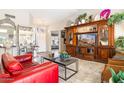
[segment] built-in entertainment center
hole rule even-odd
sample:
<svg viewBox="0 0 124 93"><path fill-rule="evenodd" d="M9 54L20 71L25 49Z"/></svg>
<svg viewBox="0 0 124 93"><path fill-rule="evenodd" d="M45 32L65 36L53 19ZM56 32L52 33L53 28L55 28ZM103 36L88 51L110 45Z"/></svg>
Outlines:
<svg viewBox="0 0 124 93"><path fill-rule="evenodd" d="M110 26L107 25L107 20L98 20L100 21L95 21L78 25L71 26L69 27L65 27L66 31L65 29L66 41L66 50L70 55L81 59L90 60L94 60L102 62L107 62L108 58L111 58L114 54L114 49L115 51L114 44L114 25Z"/></svg>

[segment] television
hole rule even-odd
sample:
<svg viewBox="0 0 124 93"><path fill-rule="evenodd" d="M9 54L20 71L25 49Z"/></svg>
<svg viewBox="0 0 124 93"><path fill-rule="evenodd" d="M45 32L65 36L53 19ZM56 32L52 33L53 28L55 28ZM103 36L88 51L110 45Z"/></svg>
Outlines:
<svg viewBox="0 0 124 93"><path fill-rule="evenodd" d="M95 33L91 33L93 34L79 34L78 37L78 46L96 46L96 38L97 34Z"/></svg>

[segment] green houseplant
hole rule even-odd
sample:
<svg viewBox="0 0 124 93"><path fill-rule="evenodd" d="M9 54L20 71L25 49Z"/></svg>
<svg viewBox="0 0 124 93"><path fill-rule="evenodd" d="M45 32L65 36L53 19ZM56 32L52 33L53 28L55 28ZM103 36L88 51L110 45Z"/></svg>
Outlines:
<svg viewBox="0 0 124 93"><path fill-rule="evenodd" d="M120 70L116 75L115 71L111 68L108 69L110 70L112 77L109 79L112 80L112 83L124 83L124 72Z"/></svg>
<svg viewBox="0 0 124 93"><path fill-rule="evenodd" d="M84 23L86 20L87 13L86 13L79 15L77 19L78 19L79 22Z"/></svg>
<svg viewBox="0 0 124 93"><path fill-rule="evenodd" d="M123 20L124 20L124 12L120 13L116 13L114 14L109 18L108 19L108 25L112 25L120 22Z"/></svg>

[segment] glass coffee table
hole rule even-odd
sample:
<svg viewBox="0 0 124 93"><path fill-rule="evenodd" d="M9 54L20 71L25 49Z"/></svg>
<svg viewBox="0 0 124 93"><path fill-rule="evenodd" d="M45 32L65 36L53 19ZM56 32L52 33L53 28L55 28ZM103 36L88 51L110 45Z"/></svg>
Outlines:
<svg viewBox="0 0 124 93"><path fill-rule="evenodd" d="M44 53L40 53L40 55L43 59L51 61L55 63L64 68L64 77L63 77L59 75L60 78L66 81L67 80L70 78L78 72L78 67L79 63L77 58L73 57L68 58L64 60L63 60L58 57L54 57L56 58L49 57L49 53L45 52ZM69 70L73 72L71 75L67 76L67 70ZM75 69L67 66L71 65L72 64L75 64Z"/></svg>

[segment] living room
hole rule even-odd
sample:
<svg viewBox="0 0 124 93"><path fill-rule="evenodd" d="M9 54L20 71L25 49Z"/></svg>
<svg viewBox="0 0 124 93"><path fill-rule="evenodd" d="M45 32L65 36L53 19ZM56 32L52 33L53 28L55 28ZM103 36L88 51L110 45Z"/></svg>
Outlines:
<svg viewBox="0 0 124 93"><path fill-rule="evenodd" d="M123 83L124 75L124 62L123 64L124 59L123 57L124 53L123 51L124 47L123 43L124 39L124 9L14 9L0 9L0 50L1 60L0 65L0 83L11 83L15 82L20 83L111 83L109 82L118 83Z"/></svg>

